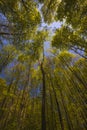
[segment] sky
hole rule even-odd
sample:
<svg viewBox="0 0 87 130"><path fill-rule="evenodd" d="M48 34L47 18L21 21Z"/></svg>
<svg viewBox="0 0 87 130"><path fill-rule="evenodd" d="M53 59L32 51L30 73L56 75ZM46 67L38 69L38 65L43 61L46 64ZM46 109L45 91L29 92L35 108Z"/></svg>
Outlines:
<svg viewBox="0 0 87 130"><path fill-rule="evenodd" d="M39 28L39 30L43 30L44 29L50 30L54 32L55 32L55 30L61 27L62 23L63 22L55 21L49 24L47 24L44 20L43 14L41 8L42 10L43 4L39 4L38 6L38 10L40 14L41 18L41 24Z"/></svg>
<svg viewBox="0 0 87 130"><path fill-rule="evenodd" d="M53 36L55 33L56 29L61 28L61 25L64 23L57 21L55 21L49 24L44 21L44 19L43 14L41 8L42 10L43 4L39 4L38 6L38 10L40 14L41 18L41 23L39 27L38 28L39 31L42 31L44 29L48 31L49 31L49 37L52 37L53 37ZM50 47L52 49L51 45L51 41L45 41L44 44L44 50L45 56L51 56L51 52L49 52ZM52 39L52 38L51 38L51 39Z"/></svg>

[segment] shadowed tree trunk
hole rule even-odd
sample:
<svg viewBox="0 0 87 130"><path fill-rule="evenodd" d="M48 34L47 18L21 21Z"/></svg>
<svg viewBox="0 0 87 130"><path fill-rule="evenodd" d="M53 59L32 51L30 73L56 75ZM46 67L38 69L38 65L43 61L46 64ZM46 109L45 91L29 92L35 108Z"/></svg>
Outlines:
<svg viewBox="0 0 87 130"><path fill-rule="evenodd" d="M43 86L42 91L42 130L46 130L46 108L45 110L46 106L46 90L45 77L45 73L43 67L43 63L41 63L41 67L42 77L42 82Z"/></svg>
<svg viewBox="0 0 87 130"><path fill-rule="evenodd" d="M43 46L43 58L41 63L40 66L41 71L42 75L42 86L43 84L42 89L42 130L46 130L46 88L45 75L44 66L43 68L44 60L44 43Z"/></svg>
<svg viewBox="0 0 87 130"><path fill-rule="evenodd" d="M57 97L56 92L54 88L54 87L51 76L50 74L50 80L52 87L55 98L55 102L56 100L58 114L61 127L61 130L64 130L64 125L61 112L59 103Z"/></svg>

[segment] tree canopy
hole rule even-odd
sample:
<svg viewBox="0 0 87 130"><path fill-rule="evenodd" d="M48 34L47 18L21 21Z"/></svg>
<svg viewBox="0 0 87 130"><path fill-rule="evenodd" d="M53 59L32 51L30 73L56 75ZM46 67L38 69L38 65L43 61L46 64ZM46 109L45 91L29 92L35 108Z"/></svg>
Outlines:
<svg viewBox="0 0 87 130"><path fill-rule="evenodd" d="M87 43L87 0L47 0L0 0L0 130L87 130L87 111L86 113L87 105ZM53 24L55 21L57 24L62 23L60 27L56 27L56 30Z"/></svg>

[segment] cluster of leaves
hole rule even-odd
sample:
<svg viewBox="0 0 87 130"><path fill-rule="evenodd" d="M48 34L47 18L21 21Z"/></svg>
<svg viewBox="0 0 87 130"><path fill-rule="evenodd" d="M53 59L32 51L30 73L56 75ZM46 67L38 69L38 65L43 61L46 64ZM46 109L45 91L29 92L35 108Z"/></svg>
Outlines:
<svg viewBox="0 0 87 130"><path fill-rule="evenodd" d="M42 3L44 3L42 10L45 22L51 23L51 22L55 20L55 17L58 6L60 2L60 0L47 0L49 1L43 0L38 0Z"/></svg>
<svg viewBox="0 0 87 130"><path fill-rule="evenodd" d="M34 34L36 30L38 25L39 24L41 19L40 16L40 15L36 7L35 1L34 3L32 0L27 1L21 0L22 1L18 0L14 1L13 0L9 0L5 1L1 0L0 3L0 12L3 18L4 17L6 18L1 22L0 23L1 30L0 33L1 36L8 37L12 39L13 38L15 39L14 44L19 44L19 42L23 43L27 40L29 40L29 39L32 35L33 32Z"/></svg>
<svg viewBox="0 0 87 130"><path fill-rule="evenodd" d="M62 26L61 28L57 30L55 36L53 38L52 45L58 47L56 48L65 49L69 49L67 50L71 49L78 50L79 49L81 51L85 51L83 52L87 53L87 47L86 49L87 45L87 42L85 38L84 37L80 37L82 36L77 32L79 31L74 31L70 28L67 26Z"/></svg>
<svg viewBox="0 0 87 130"><path fill-rule="evenodd" d="M45 56L44 42L46 41L49 35L47 31L38 31L37 27L38 27L41 19L36 4L33 0L5 0L0 0L0 12L2 16L2 20L0 23L0 43L4 43L0 45L0 129L7 130L69 130L87 130L87 111L86 113L87 105L86 103L87 99L87 95L86 91L87 87L87 62L85 58L78 57L74 54L69 53L66 49L70 49L72 48L81 50L86 54L86 26L83 24L86 19L85 15L86 7L86 0L78 0L74 1L64 0L60 1L56 0L38 0L43 3L43 13L46 21L48 20L50 23L52 15L56 16L56 10L58 10L57 13L59 20L66 19L66 25L63 26L58 30L53 38L52 43L56 48L53 50L51 50L51 55L48 57ZM84 17L80 20L80 14ZM77 9L78 10L74 13L73 9Z"/></svg>

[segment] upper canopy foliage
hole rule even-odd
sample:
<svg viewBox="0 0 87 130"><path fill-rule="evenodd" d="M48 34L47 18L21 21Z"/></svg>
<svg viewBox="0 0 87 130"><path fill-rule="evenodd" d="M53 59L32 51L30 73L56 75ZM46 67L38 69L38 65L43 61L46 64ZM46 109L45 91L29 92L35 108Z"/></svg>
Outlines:
<svg viewBox="0 0 87 130"><path fill-rule="evenodd" d="M87 16L87 0L24 0L0 0L0 130L87 130L87 103L86 105L87 99L87 60L86 62L87 54ZM62 21L63 25L54 32L55 34L53 35L53 29L48 29L49 25L46 23L50 23L56 20ZM43 16L37 4L40 4L39 7L42 7ZM71 50L74 50L73 54L72 55ZM39 3L39 2L43 3L43 6ZM80 55L76 55L77 52ZM42 19L44 15L44 20ZM48 41L51 39L53 41Z"/></svg>
<svg viewBox="0 0 87 130"><path fill-rule="evenodd" d="M14 36L15 39L16 37L16 42L22 39L21 43L22 41L23 43L23 39L25 43L25 40L29 40L29 37L33 36L31 34L35 32L37 28L37 26L40 22L41 18L40 19L40 15L36 7L35 1L34 3L32 0L23 1L25 0L14 0L16 1L10 0L5 0L7 1L1 0L0 3L0 11L3 19L4 16L5 18L4 20L0 22L0 27L1 27L0 31L0 35L4 36L6 36L4 37L9 36L9 38L12 38Z"/></svg>

